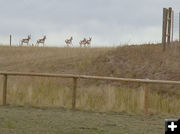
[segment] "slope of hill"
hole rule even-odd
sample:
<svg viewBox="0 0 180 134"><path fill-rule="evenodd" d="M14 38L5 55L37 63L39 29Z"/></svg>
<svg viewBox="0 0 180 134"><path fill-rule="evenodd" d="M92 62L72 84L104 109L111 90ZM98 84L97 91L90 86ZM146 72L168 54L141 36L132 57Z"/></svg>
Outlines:
<svg viewBox="0 0 180 134"><path fill-rule="evenodd" d="M93 61L92 65L93 65L92 70L96 70L95 72L99 75L110 75L118 77L140 78L158 79L173 80L180 80L180 70L179 72L180 64L180 45L176 44L173 44L167 48L167 51L163 52L162 50L162 46L160 45L151 45L131 46L127 46L119 47L116 49L112 50L105 54L100 56Z"/></svg>
<svg viewBox="0 0 180 134"><path fill-rule="evenodd" d="M88 67L87 66L91 64L91 60L96 58L97 56L105 53L110 50L115 49L113 48L57 48L29 47L13 47L1 46L0 49L0 70L15 71L20 71L37 72L41 72L62 73L81 73L85 72L84 69Z"/></svg>
<svg viewBox="0 0 180 134"><path fill-rule="evenodd" d="M84 74L89 75L94 75L109 76L131 78L147 78L152 79L175 80L180 80L180 46L177 42L168 46L167 51L163 52L161 45L157 44L138 45L103 48L55 48L45 47L47 48L39 47L16 47L0 46L0 71L6 71L33 72L56 73ZM86 80L78 80L77 107L78 109L82 109L100 111L117 111L138 112L143 110L144 104L144 97L143 84L117 83L117 82ZM71 107L72 81L63 79L62 80L49 78L45 79L44 78L10 77L8 80L8 97L9 95L8 102L10 104L22 105L26 104L36 106L54 106ZM150 103L149 108L151 112L163 112L167 113L180 112L180 104L179 100L180 96L180 86L166 85L150 85L151 90L149 96ZM2 81L0 81L0 86L2 86Z"/></svg>
<svg viewBox="0 0 180 134"><path fill-rule="evenodd" d="M95 75L114 76L118 77L141 78L157 79L174 80L180 80L180 70L179 72L180 64L180 44L173 44L163 53L160 45L153 44L151 45L143 45L125 46L114 48L51 48L15 47L10 47L0 46L0 70L15 71L41 72L61 73L86 74Z"/></svg>

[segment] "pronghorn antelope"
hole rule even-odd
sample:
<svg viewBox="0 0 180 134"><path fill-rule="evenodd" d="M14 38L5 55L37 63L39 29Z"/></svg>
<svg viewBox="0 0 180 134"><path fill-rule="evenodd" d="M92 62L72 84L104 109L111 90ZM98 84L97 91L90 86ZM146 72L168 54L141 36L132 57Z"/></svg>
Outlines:
<svg viewBox="0 0 180 134"><path fill-rule="evenodd" d="M91 38L90 36L88 40L86 40L86 43L89 48L91 45L92 36Z"/></svg>
<svg viewBox="0 0 180 134"><path fill-rule="evenodd" d="M36 43L36 46L39 46L40 43L42 43L44 47L45 39L46 41L46 37L45 35L42 39L38 39Z"/></svg>
<svg viewBox="0 0 180 134"><path fill-rule="evenodd" d="M73 37L71 35L70 39L66 39L65 42L68 48L71 44L72 47L72 43Z"/></svg>
<svg viewBox="0 0 180 134"><path fill-rule="evenodd" d="M89 37L89 39L84 38L84 39L79 42L81 48L82 46L83 44L85 48L86 46L90 47L92 38L93 37Z"/></svg>
<svg viewBox="0 0 180 134"><path fill-rule="evenodd" d="M84 39L79 42L81 48L82 46L83 44L84 46L85 47L87 40L85 37Z"/></svg>
<svg viewBox="0 0 180 134"><path fill-rule="evenodd" d="M23 43L27 43L25 44L29 45L29 40L31 39L31 35L28 35L28 38L27 38L21 40L21 45L22 47Z"/></svg>

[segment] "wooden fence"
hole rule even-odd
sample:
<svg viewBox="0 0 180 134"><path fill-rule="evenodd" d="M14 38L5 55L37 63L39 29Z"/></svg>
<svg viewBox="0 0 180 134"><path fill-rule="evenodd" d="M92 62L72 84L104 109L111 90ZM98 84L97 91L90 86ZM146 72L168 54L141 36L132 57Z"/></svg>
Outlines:
<svg viewBox="0 0 180 134"><path fill-rule="evenodd" d="M174 12L170 6L169 9L165 8L163 8L163 16L162 31L162 39L163 51L165 51L166 47L166 45L170 45L169 44L174 41L173 40L174 24Z"/></svg>
<svg viewBox="0 0 180 134"><path fill-rule="evenodd" d="M58 74L40 73L32 73L14 72L0 72L0 75L3 75L3 82L2 105L5 106L7 98L6 99L7 93L7 84L8 76L28 76L45 77L53 77L68 78L72 78L73 80L73 84L72 101L72 108L73 110L76 109L76 100L77 84L77 80L80 79L87 79L104 80L117 81L132 82L141 83L145 84L145 94L144 105L144 109L145 113L148 113L148 100L149 84L165 84L180 85L180 81L176 81L158 80L140 79L121 78L114 77L110 77L94 76L81 75L65 74Z"/></svg>

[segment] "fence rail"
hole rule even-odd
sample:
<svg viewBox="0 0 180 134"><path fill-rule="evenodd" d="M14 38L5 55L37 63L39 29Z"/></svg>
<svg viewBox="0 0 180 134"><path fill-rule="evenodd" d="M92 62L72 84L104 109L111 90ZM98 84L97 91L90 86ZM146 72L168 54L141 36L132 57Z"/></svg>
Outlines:
<svg viewBox="0 0 180 134"><path fill-rule="evenodd" d="M72 109L75 109L76 107L76 99L77 81L79 79L87 79L104 80L117 81L132 82L141 83L145 84L145 93L144 109L146 114L148 111L148 100L149 84L165 84L180 85L180 81L176 81L158 80L140 79L122 78L112 77L94 76L81 75L67 74L58 74L40 73L35 73L17 72L0 72L0 75L3 75L3 88L2 104L3 106L6 105L7 88L7 84L8 76L27 76L44 77L51 77L68 78L73 78L73 85L72 102Z"/></svg>

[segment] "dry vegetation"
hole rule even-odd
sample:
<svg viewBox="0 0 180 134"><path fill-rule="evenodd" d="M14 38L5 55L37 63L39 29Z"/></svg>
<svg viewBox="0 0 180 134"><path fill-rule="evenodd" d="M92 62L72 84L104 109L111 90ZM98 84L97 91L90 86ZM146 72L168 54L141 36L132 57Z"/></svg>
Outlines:
<svg viewBox="0 0 180 134"><path fill-rule="evenodd" d="M48 108L42 107L44 108L20 107L13 107L7 106L9 107L0 107L1 114L0 115L0 134L164 134L165 127L164 123L164 119L169 118L177 118L179 115L158 115L160 114L152 115L131 114L121 113L100 113L96 112L78 111L72 111L67 109L57 108Z"/></svg>
<svg viewBox="0 0 180 134"><path fill-rule="evenodd" d="M166 52L163 53L160 45L156 44L136 46L138 45L130 46L125 46L114 48L46 48L38 47L40 48L26 47L14 47L0 46L0 71L18 71L35 72L58 73L65 73L80 74L95 75L108 76L132 78L147 78L152 79L175 80L180 80L180 47L177 43L171 45ZM143 111L144 93L142 84L120 83L107 81L81 80L78 81L77 106L78 109L101 111L112 111L121 112L121 111L138 113ZM71 104L72 86L72 79L66 79L44 78L11 77L8 80L8 104L25 105L57 107L65 107L70 108ZM171 85L151 85L150 96L149 94L150 104L150 112L155 113L180 113L180 87ZM0 81L0 85L2 88L2 84Z"/></svg>

